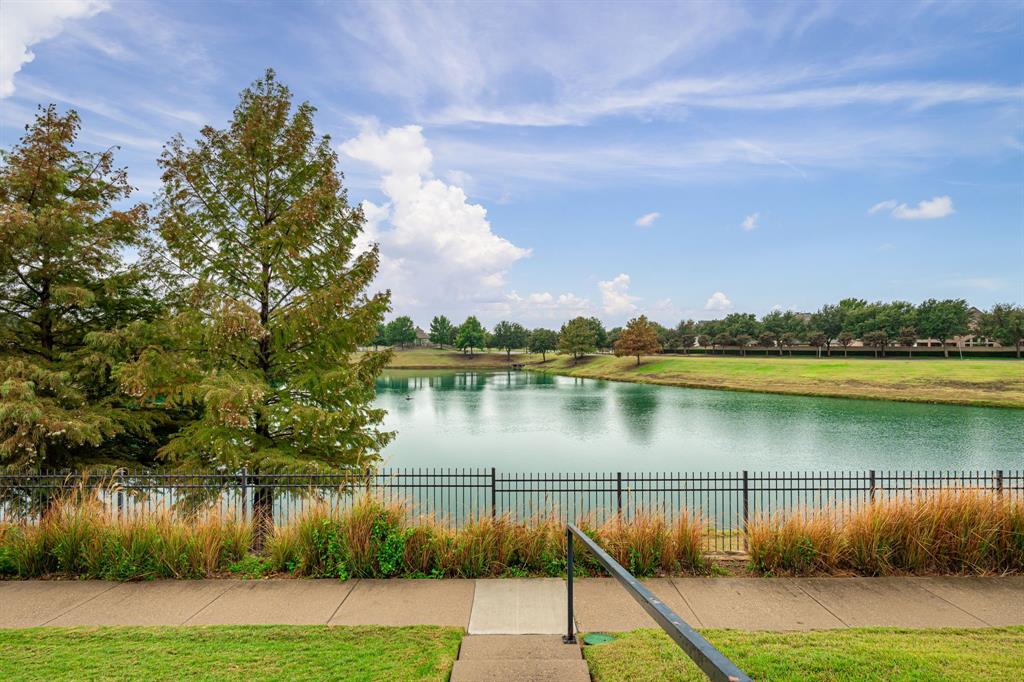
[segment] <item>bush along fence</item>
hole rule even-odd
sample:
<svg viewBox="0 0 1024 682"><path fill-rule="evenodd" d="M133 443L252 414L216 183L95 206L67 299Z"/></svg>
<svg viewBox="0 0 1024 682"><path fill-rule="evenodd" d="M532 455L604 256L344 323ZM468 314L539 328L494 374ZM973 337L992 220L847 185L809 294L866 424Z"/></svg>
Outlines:
<svg viewBox="0 0 1024 682"><path fill-rule="evenodd" d="M16 472L0 469L0 522L38 521L55 499L72 491L92 497L105 511L122 519L164 510L181 515L201 508L243 522L258 520L257 545L273 525L286 526L314 507L345 511L362 495L369 494L385 503L399 502L409 519L429 515L434 525L457 529L485 517L529 524L539 518L568 522L602 524L613 519L629 520L645 515L662 517L668 525L684 517L700 518L706 552L747 552L749 530L756 519L782 515L838 523L877 501L912 500L943 490L979 490L1011 502L1024 502L1024 470L966 471L886 471L615 473L504 473L493 469L425 469L393 468L361 471L268 474L173 471Z"/></svg>
<svg viewBox="0 0 1024 682"><path fill-rule="evenodd" d="M56 498L37 522L0 523L0 576L33 577L52 575L109 579L196 578L230 574L254 577L280 573L313 577L458 577L467 578L534 575L560 576L566 573L566 525L552 513L517 522L508 515L480 516L453 528L429 516L413 516L408 505L357 492L345 508L314 500L286 523L273 525L258 551L251 546L257 525L210 507L179 513L163 510L118 515L85 487ZM879 498L839 516L830 509L755 515L745 536L749 546L748 569L757 574L999 574L1024 572L1024 500L990 491L965 488L940 490L892 499ZM586 516L575 524L635 576L711 572L722 559L706 553L708 527L700 515L679 509L672 521L658 513L635 511L629 518L614 514L599 523ZM588 553L579 553L573 572L603 576L603 570Z"/></svg>

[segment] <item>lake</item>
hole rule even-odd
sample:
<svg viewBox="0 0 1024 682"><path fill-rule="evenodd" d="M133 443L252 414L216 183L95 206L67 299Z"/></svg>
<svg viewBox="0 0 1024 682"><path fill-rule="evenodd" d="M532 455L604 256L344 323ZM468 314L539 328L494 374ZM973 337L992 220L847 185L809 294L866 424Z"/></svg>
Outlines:
<svg viewBox="0 0 1024 682"><path fill-rule="evenodd" d="M389 371L377 380L377 404L389 411L384 426L399 433L384 452L384 467L494 467L503 472L813 470L868 469L1007 469L1024 467L1024 410L1001 409L777 395L631 384L522 372Z"/></svg>

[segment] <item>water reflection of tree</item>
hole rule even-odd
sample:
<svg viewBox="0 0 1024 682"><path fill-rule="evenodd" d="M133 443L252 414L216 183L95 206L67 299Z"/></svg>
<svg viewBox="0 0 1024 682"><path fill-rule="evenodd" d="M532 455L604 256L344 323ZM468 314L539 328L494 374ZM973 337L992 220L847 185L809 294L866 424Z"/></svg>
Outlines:
<svg viewBox="0 0 1024 682"><path fill-rule="evenodd" d="M657 419L657 414L659 406L658 389L652 387L640 385L623 385L616 393L617 412L620 416L625 430L637 444L647 445L652 441Z"/></svg>
<svg viewBox="0 0 1024 682"><path fill-rule="evenodd" d="M590 439L598 436L605 431L604 422L607 410L607 400L598 387L603 382L586 382L577 378L568 396L559 402L566 417L565 423L573 430L573 435L581 438Z"/></svg>

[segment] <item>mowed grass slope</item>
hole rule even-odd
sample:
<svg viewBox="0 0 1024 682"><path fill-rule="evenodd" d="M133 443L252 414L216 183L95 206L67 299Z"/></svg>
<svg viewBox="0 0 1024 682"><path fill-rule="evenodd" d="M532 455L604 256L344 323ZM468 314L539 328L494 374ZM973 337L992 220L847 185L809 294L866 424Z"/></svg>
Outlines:
<svg viewBox="0 0 1024 682"><path fill-rule="evenodd" d="M513 353L510 361L505 353L476 351L473 355L465 354L458 350L427 348L415 348L405 349L395 348L389 368L398 369L449 369L462 370L483 369L492 370L509 369L513 363L540 363L541 354ZM554 357L554 353L547 353L548 360Z"/></svg>
<svg viewBox="0 0 1024 682"><path fill-rule="evenodd" d="M789 681L875 681L879 682L941 680L959 681L1024 679L1024 627L961 630L948 629L936 630L864 629L781 633L728 630L704 631L703 635L754 680ZM637 630L617 637L613 642L583 648L594 682L695 682L708 679L661 630Z"/></svg>
<svg viewBox="0 0 1024 682"><path fill-rule="evenodd" d="M448 680L463 635L461 629L423 626L397 628L375 627L275 626L221 626L213 627L151 627L43 628L0 630L0 680L177 680L181 679L294 680L324 680L381 681Z"/></svg>
<svg viewBox="0 0 1024 682"><path fill-rule="evenodd" d="M634 359L600 355L582 358L574 365L571 358L560 356L542 366L543 370L573 376L656 384L804 395L1024 408L1024 363L1013 360L944 360L805 358L701 357L662 356L644 357L639 367Z"/></svg>
<svg viewBox="0 0 1024 682"><path fill-rule="evenodd" d="M577 377L689 387L819 396L1024 408L1024 362L1014 360L896 359L702 356L645 356L638 367L635 358L606 355L587 355L574 363L569 356L547 353L548 361L543 363L539 354L513 353L511 363L524 363L529 369ZM502 370L511 368L506 353L480 353L470 356L459 351L421 348L395 351L390 367L396 369Z"/></svg>

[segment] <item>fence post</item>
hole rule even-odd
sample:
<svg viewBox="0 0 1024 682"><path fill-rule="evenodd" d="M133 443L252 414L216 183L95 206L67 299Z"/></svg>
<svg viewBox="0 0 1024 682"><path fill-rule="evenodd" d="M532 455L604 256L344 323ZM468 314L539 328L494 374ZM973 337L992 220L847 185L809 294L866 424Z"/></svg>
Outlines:
<svg viewBox="0 0 1024 682"><path fill-rule="evenodd" d="M622 504L622 476L621 472L617 472L617 514L621 517L623 509Z"/></svg>
<svg viewBox="0 0 1024 682"><path fill-rule="evenodd" d="M117 501L117 513L118 519L121 519L123 515L124 499L124 468L119 468L116 473L117 489L116 497Z"/></svg>
<svg viewBox="0 0 1024 682"><path fill-rule="evenodd" d="M995 477L995 483L997 495L998 497L1002 497L1004 485L1004 481L1003 470L996 470Z"/></svg>
<svg viewBox="0 0 1024 682"><path fill-rule="evenodd" d="M248 496L248 471L247 466L243 466L241 476L241 505L242 519L243 523L246 523L248 519L248 504L247 500Z"/></svg>
<svg viewBox="0 0 1024 682"><path fill-rule="evenodd" d="M496 468L492 466L491 471L490 491L491 495L491 514L492 518L496 518Z"/></svg>
<svg viewBox="0 0 1024 682"><path fill-rule="evenodd" d="M749 479L747 470L743 470L742 475L743 498L742 509L742 524L744 540L744 550L748 549L748 534L749 512Z"/></svg>
<svg viewBox="0 0 1024 682"><path fill-rule="evenodd" d="M870 500L872 503L875 501L876 493L876 471L873 469L869 471Z"/></svg>
<svg viewBox="0 0 1024 682"><path fill-rule="evenodd" d="M572 531L567 525L566 530L567 550L567 633L562 639L563 643L568 644L575 644L576 640L574 636L573 590L574 560L574 540Z"/></svg>

